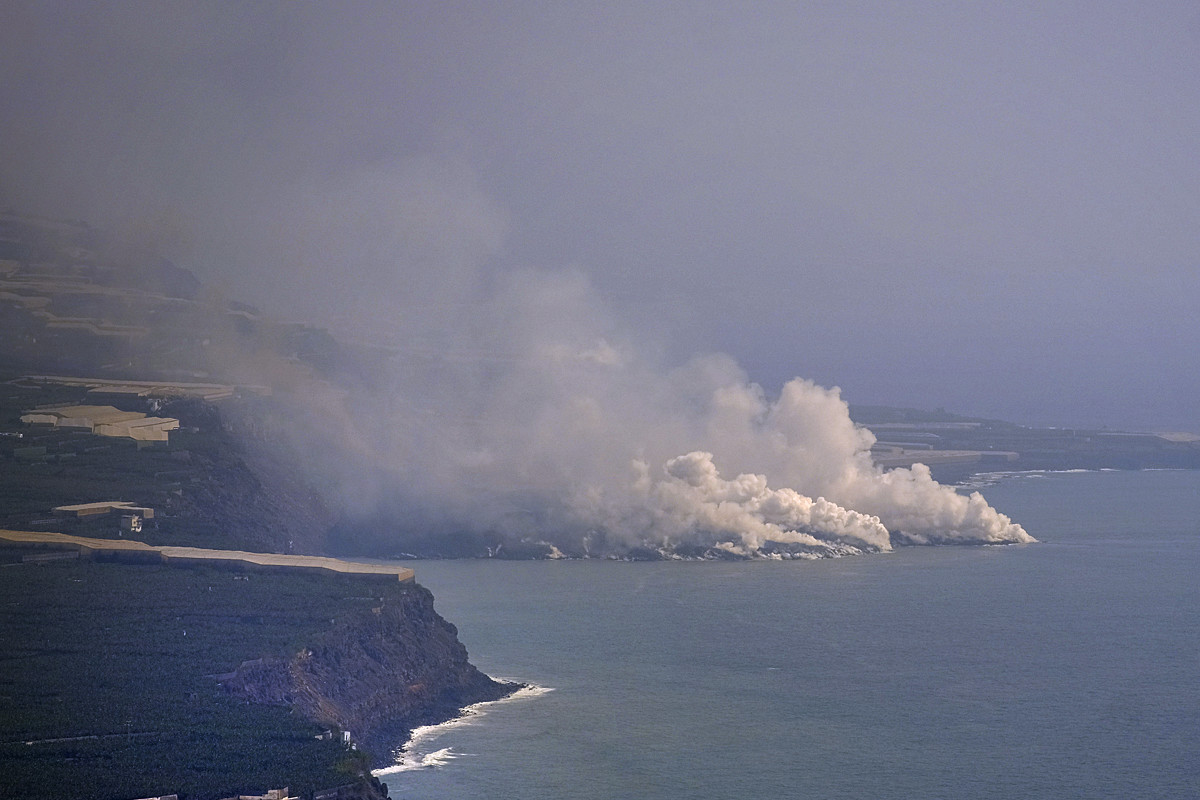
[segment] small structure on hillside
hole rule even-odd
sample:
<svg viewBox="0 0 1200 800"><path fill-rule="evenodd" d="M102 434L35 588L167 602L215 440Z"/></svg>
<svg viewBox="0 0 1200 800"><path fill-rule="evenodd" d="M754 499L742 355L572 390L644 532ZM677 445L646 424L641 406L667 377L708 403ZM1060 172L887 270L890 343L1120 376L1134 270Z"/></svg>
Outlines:
<svg viewBox="0 0 1200 800"><path fill-rule="evenodd" d="M131 502L123 501L102 501L98 502L60 506L53 509L53 515L61 517L72 517L82 519L94 519L118 511L125 515L134 515L144 519L154 519L155 512L153 508L140 506Z"/></svg>
<svg viewBox="0 0 1200 800"><path fill-rule="evenodd" d="M127 420L122 422L96 426L92 432L98 435L129 438L139 441L158 441L165 442L169 440L169 432L179 428L179 420L172 418L143 416L139 419Z"/></svg>
<svg viewBox="0 0 1200 800"><path fill-rule="evenodd" d="M141 412L122 411L112 406L86 405L59 405L42 407L27 411L20 418L23 423L34 425L45 425L57 428L86 430L96 435L129 438L139 441L169 441L169 431L179 429L179 421L173 418L151 417Z"/></svg>
<svg viewBox="0 0 1200 800"><path fill-rule="evenodd" d="M87 399L99 403L124 402L142 400L148 398L152 395L152 388L141 386L111 385L107 384L87 389Z"/></svg>
<svg viewBox="0 0 1200 800"><path fill-rule="evenodd" d="M20 418L23 423L34 425L45 425L58 428L81 428L92 432L97 425L114 424L146 417L144 413L123 411L111 406L87 405L53 405L40 407L24 412Z"/></svg>
<svg viewBox="0 0 1200 800"><path fill-rule="evenodd" d="M226 798L223 800L299 800L291 795L288 788L285 787L281 789L272 789L261 795L239 795L235 798Z"/></svg>

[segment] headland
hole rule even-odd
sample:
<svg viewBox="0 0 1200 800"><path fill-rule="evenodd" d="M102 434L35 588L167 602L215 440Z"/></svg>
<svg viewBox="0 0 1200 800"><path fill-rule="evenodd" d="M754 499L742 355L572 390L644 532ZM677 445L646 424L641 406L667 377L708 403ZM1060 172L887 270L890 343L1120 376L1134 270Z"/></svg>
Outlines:
<svg viewBox="0 0 1200 800"><path fill-rule="evenodd" d="M472 666L455 628L436 613L430 591L416 583L411 569L326 558L149 545L138 541L81 537L43 531L0 531L0 639L9 644L0 663L0 685L5 686L6 722L0 729L0 796L104 798L182 794L203 800L257 793L287 785L295 797L385 798L387 787L372 779L368 770L384 764L413 728L450 719L467 705L503 697L518 687L494 681Z"/></svg>

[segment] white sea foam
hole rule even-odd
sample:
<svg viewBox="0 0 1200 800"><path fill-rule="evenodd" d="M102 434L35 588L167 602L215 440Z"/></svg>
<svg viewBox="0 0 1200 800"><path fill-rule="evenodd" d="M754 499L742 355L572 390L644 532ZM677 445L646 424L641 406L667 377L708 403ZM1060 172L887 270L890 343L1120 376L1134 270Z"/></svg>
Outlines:
<svg viewBox="0 0 1200 800"><path fill-rule="evenodd" d="M454 752L452 748L444 748L422 755L418 754L412 755L405 754L397 765L377 771L375 775L379 776L414 770L441 767L446 765L451 761L457 758L462 754Z"/></svg>
<svg viewBox="0 0 1200 800"><path fill-rule="evenodd" d="M1003 480L1018 479L1042 479L1051 475L1065 474L1118 471L1110 468L1093 469L1074 468L1059 470L1043 469L1000 471L976 473L969 478L957 484L956 489L977 489L995 485Z"/></svg>
<svg viewBox="0 0 1200 800"><path fill-rule="evenodd" d="M456 752L451 746L430 751L430 744L453 730L474 724L494 706L541 696L553 691L552 687L525 684L520 689L501 699L473 704L463 708L459 716L436 725L421 726L413 730L408 741L394 753L395 764L372 772L377 777L413 770L442 767L453 760L467 754ZM494 678L502 682L521 683L520 679Z"/></svg>
<svg viewBox="0 0 1200 800"><path fill-rule="evenodd" d="M503 704L514 701L539 697L554 691L554 687L548 687L531 684L524 684L521 688L512 694L498 700L485 703L475 704L478 706L486 706ZM521 683L520 679L510 678L496 677L493 679L502 682L517 683Z"/></svg>

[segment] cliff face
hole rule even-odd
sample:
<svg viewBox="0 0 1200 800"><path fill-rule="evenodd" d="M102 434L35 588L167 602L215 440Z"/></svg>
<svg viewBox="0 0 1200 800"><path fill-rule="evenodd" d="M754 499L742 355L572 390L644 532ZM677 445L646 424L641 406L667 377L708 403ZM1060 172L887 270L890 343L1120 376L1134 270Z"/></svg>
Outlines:
<svg viewBox="0 0 1200 800"><path fill-rule="evenodd" d="M317 640L290 657L249 661L221 680L226 689L252 702L289 705L318 723L351 732L354 739L380 762L416 727L453 718L464 705L501 698L518 687L494 681L469 663L466 648L458 641L456 628L435 613L432 593L417 584L409 584L387 594L379 606L338 621Z"/></svg>

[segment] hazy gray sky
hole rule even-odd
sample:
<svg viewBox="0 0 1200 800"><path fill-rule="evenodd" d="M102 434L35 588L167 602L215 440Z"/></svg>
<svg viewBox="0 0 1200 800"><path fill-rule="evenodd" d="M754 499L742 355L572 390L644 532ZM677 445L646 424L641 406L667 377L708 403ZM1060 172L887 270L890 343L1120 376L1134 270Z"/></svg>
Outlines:
<svg viewBox="0 0 1200 800"><path fill-rule="evenodd" d="M514 269L574 270L587 276L617 327L671 364L705 351L725 351L771 391L795 374L840 387L849 402L936 407L1033 423L1200 429L1200 5L1190 2L856 3L21 3L0 6L0 198L17 208L76 217L152 243L229 292L280 314L366 330L395 329L414 347L449 347L444 332L422 338L431 317L469 320L473 300Z"/></svg>

